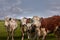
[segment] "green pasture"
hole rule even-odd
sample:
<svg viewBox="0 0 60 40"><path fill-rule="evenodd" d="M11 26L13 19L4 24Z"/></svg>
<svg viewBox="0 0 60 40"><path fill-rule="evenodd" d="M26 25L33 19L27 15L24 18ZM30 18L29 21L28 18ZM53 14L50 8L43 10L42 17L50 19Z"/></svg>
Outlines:
<svg viewBox="0 0 60 40"><path fill-rule="evenodd" d="M7 36L7 34L6 29L4 25L4 21L0 21L0 40L6 40ZM14 35L14 39L17 40L21 40L21 36L20 27L19 23L20 24L19 20L18 22L18 28L15 30ZM53 34L49 34L49 36L48 34L46 40L56 40L55 36ZM27 40L26 36L25 39L26 40Z"/></svg>

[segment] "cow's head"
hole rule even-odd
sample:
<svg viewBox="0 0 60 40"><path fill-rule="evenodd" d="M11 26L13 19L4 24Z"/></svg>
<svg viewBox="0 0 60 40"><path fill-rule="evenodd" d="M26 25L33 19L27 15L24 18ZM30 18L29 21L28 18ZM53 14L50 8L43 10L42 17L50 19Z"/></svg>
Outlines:
<svg viewBox="0 0 60 40"><path fill-rule="evenodd" d="M5 17L5 21L9 21L9 17Z"/></svg>
<svg viewBox="0 0 60 40"><path fill-rule="evenodd" d="M25 17L21 19L21 21L22 25L26 25L27 18Z"/></svg>
<svg viewBox="0 0 60 40"><path fill-rule="evenodd" d="M36 16L33 16L32 21L33 19L33 25L37 26L35 27L40 27L41 26L40 17Z"/></svg>
<svg viewBox="0 0 60 40"><path fill-rule="evenodd" d="M11 18L7 17L5 17L5 26L7 26L8 28L9 22Z"/></svg>
<svg viewBox="0 0 60 40"><path fill-rule="evenodd" d="M32 23L32 19L31 18L27 18L26 24L27 26L27 31L31 31L32 27L31 28Z"/></svg>

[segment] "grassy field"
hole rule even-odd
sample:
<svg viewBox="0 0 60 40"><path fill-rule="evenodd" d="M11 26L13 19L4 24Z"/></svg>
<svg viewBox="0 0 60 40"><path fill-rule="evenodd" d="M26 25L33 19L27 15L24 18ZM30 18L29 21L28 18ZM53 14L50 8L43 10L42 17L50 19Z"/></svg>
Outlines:
<svg viewBox="0 0 60 40"><path fill-rule="evenodd" d="M0 40L6 40L7 36L6 28L4 26L4 21L0 21ZM19 27L20 22L18 20L18 27L14 33L14 39L17 40L21 40L21 37L20 26ZM46 39L47 40L56 40L56 39L53 34L49 34ZM25 40L27 40L26 37Z"/></svg>

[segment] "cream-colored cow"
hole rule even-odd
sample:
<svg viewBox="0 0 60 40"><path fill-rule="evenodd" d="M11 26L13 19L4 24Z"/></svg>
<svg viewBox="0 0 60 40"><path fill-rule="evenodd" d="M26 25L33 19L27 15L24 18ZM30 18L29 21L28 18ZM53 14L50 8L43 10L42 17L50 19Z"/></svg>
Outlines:
<svg viewBox="0 0 60 40"><path fill-rule="evenodd" d="M35 29L37 35L37 39L41 34L40 25L41 27L40 17L36 16L33 16L32 20L33 18L33 26L34 24L36 28ZM39 40L38 38L37 40Z"/></svg>
<svg viewBox="0 0 60 40"><path fill-rule="evenodd" d="M17 23L16 19L11 18L7 17L5 17L5 26L7 30L8 35L7 40L9 40L11 35L12 39L13 40L14 40L13 35L15 34L13 33L14 31L17 27Z"/></svg>

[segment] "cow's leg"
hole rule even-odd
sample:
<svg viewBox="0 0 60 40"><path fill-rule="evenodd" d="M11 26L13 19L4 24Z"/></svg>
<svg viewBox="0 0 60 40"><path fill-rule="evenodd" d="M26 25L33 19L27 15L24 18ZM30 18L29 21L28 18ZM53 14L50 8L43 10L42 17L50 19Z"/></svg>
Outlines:
<svg viewBox="0 0 60 40"><path fill-rule="evenodd" d="M21 40L24 40L24 26L21 26L21 32L22 36Z"/></svg>
<svg viewBox="0 0 60 40"><path fill-rule="evenodd" d="M58 35L58 31L56 31L55 34L56 39L59 40Z"/></svg>
<svg viewBox="0 0 60 40"><path fill-rule="evenodd" d="M35 37L34 35L33 40L35 40L37 36L37 34L35 34Z"/></svg>
<svg viewBox="0 0 60 40"><path fill-rule="evenodd" d="M29 34L28 36L28 40L30 39Z"/></svg>
<svg viewBox="0 0 60 40"><path fill-rule="evenodd" d="M44 34L42 40L46 40L46 34Z"/></svg>
<svg viewBox="0 0 60 40"><path fill-rule="evenodd" d="M27 31L27 36L29 40L29 33Z"/></svg>
<svg viewBox="0 0 60 40"><path fill-rule="evenodd" d="M59 40L60 40L60 29L57 29L55 32L56 39Z"/></svg>
<svg viewBox="0 0 60 40"><path fill-rule="evenodd" d="M24 40L24 33L22 33L22 40Z"/></svg>
<svg viewBox="0 0 60 40"><path fill-rule="evenodd" d="M41 37L41 32L40 28L36 28L36 33L37 33L36 37L37 35L37 40L39 40L40 35Z"/></svg>
<svg viewBox="0 0 60 40"><path fill-rule="evenodd" d="M21 28L22 35L22 39L20 40L24 40L24 28Z"/></svg>
<svg viewBox="0 0 60 40"><path fill-rule="evenodd" d="M30 39L30 34L28 33L27 32L28 40Z"/></svg>
<svg viewBox="0 0 60 40"><path fill-rule="evenodd" d="M28 33L27 37L28 35L28 40L34 40L32 39L32 35L33 34L29 33Z"/></svg>
<svg viewBox="0 0 60 40"><path fill-rule="evenodd" d="M14 31L12 29L12 40L14 40L13 35L14 37Z"/></svg>
<svg viewBox="0 0 60 40"><path fill-rule="evenodd" d="M7 35L8 33L7 40L10 40L11 34L11 32L9 30L8 32Z"/></svg>
<svg viewBox="0 0 60 40"><path fill-rule="evenodd" d="M7 35L7 40L9 40L10 36L9 26L8 28L8 26L4 26L6 27Z"/></svg>
<svg viewBox="0 0 60 40"><path fill-rule="evenodd" d="M8 30L8 32L7 35L8 33L7 40L9 40L10 34Z"/></svg>
<svg viewBox="0 0 60 40"><path fill-rule="evenodd" d="M45 40L46 38L47 33L45 29L46 28L41 28L41 30L43 34L42 33L43 37L42 40Z"/></svg>

